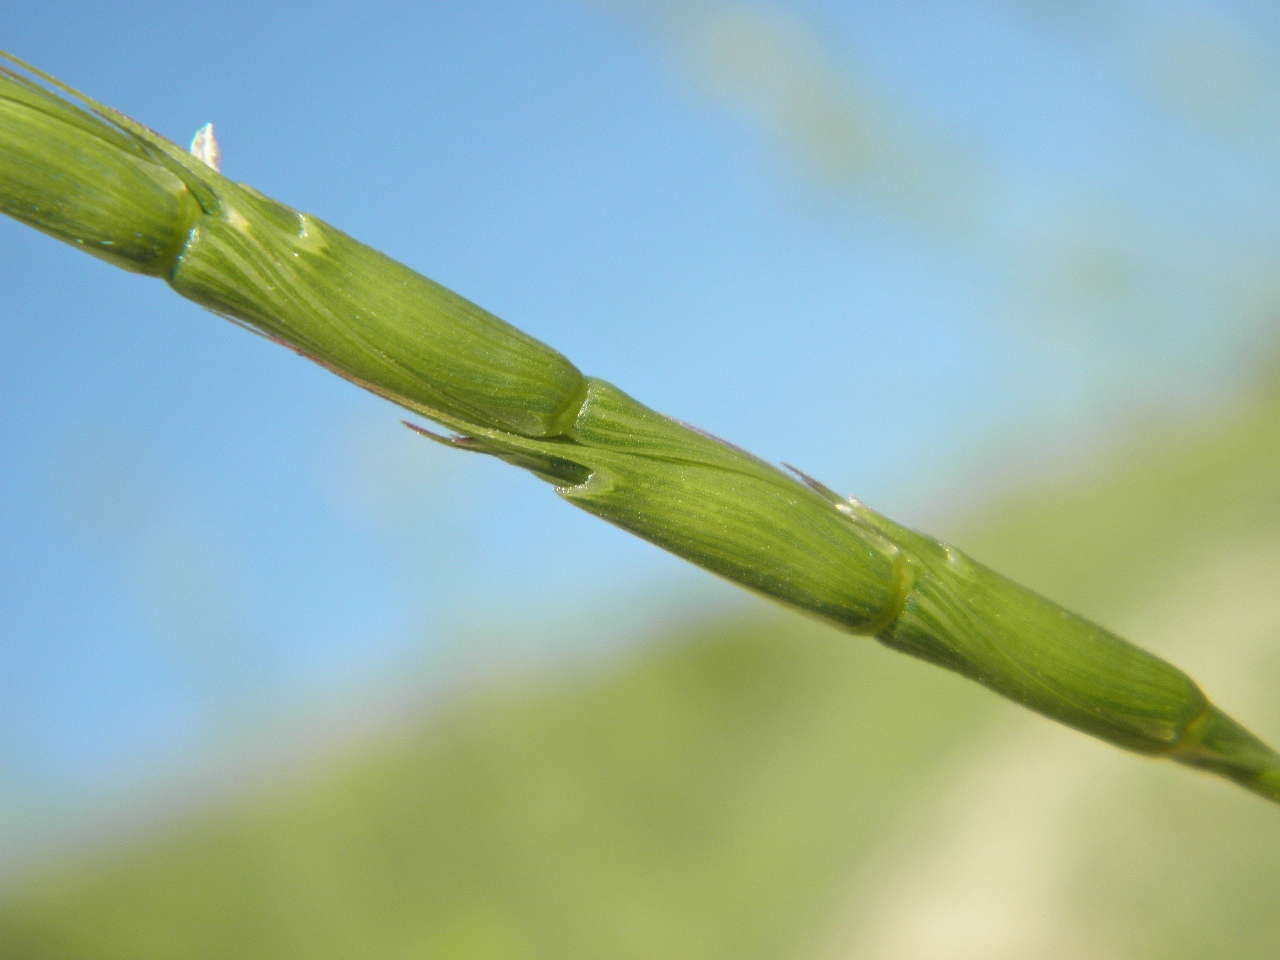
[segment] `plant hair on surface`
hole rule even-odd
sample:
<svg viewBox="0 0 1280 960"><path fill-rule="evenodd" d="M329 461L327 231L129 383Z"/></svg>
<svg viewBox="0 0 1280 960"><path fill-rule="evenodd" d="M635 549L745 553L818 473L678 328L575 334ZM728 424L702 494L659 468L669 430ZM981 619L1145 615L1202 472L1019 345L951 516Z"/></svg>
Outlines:
<svg viewBox="0 0 1280 960"><path fill-rule="evenodd" d="M0 51L0 211L125 269L164 279L178 294L297 351L337 374L454 432L449 437L412 425L417 432L449 446L497 457L545 480L566 501L756 593L970 678L1026 707L1125 749L1206 769L1280 803L1280 756L1212 704L1187 674L986 567L944 543L896 524L857 501L844 498L798 471L785 472L740 449L648 408L606 381L584 375L564 356L479 307L307 213L300 213L222 175L212 125L200 129L189 151Z"/></svg>

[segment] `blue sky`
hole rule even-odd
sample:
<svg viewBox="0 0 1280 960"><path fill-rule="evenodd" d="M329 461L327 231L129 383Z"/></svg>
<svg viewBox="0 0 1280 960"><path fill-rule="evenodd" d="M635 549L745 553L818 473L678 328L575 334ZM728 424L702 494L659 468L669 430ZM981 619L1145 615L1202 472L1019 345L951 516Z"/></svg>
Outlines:
<svg viewBox="0 0 1280 960"><path fill-rule="evenodd" d="M1280 51L1276 18L1263 4L558 2L435 4L76 2L9 0L0 11L0 45L184 144L203 122L215 122L227 174L328 221L467 296L658 409L820 477L909 522L929 522L1138 413L1193 410L1252 376L1270 347L1280 292ZM237 737L345 698L377 699L389 683L443 689L468 664L621 643L684 610L744 601L729 587L577 512L511 468L439 450L402 430L396 409L179 299L160 283L124 274L6 219L0 232L0 804L0 847L161 771L188 767Z"/></svg>

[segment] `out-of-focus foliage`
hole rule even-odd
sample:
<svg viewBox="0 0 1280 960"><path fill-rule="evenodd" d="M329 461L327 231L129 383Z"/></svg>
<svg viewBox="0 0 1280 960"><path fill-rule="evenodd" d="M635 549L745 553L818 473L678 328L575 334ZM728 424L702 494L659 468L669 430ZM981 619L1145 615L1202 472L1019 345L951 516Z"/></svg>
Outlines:
<svg viewBox="0 0 1280 960"><path fill-rule="evenodd" d="M878 220L919 236L989 285L997 300L982 311L1003 333L1073 356L1077 372L1068 392L1125 397L1129 403L1169 394L1157 386L1172 368L1200 383L1235 369L1263 338L1277 299L1277 246L1269 230L1247 224L1273 201L1260 193L1239 206L1223 193L1201 202L1198 191L1250 183L1255 163L1266 179L1280 153L1280 72L1262 39L1249 36L1246 17L1198 2L1017 0L958 19L1023 34L1041 59L1072 58L1095 82L1143 105L1137 125L1113 116L1068 119L1058 92L1007 75L1003 87L968 89L969 102L918 89L888 71L873 42L876 16L797 5L720 0L596 0L663 50L676 73L713 105L738 119L791 175L789 189L809 185L808 209L839 232L860 237ZM1061 150L1028 148L1035 136L1002 127L991 105L1000 103L1019 115L1035 103L1039 113L1102 143L1131 141L1122 177L1102 173L1102 158ZM1231 157L1236 171L1224 176L1196 166L1211 156ZM1063 401L1040 396L1039 417ZM918 13L923 21L935 16L926 4ZM952 22L920 32L955 30ZM968 39L960 33L952 43L963 50ZM910 46L929 49L923 36Z"/></svg>
<svg viewBox="0 0 1280 960"><path fill-rule="evenodd" d="M947 958L1268 956L1280 933L1273 897L1280 880L1280 818L1262 801L1187 771L1129 756L1018 710L955 678L794 618L770 614L690 627L608 663L490 685L415 723L274 784L172 819L155 833L13 877L0 904L0 958L354 957L814 957ZM1280 382L1274 380L1193 425L1151 424L1096 455L1087 473L1026 484L953 536L981 558L1100 619L1205 678L1209 692L1272 740L1280 734L1280 497Z"/></svg>
<svg viewBox="0 0 1280 960"><path fill-rule="evenodd" d="M782 151L796 171L823 189L822 203L839 206L858 196L889 217L934 234L972 239L987 172L977 155L916 107L888 90L833 51L830 39L816 24L779 6L694 0L601 0L604 7L637 27L671 57L682 74L713 103L730 111Z"/></svg>

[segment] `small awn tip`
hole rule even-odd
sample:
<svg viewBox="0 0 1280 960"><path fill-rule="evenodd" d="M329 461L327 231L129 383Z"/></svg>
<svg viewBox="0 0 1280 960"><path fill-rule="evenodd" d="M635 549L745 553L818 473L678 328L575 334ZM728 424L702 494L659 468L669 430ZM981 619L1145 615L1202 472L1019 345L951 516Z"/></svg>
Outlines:
<svg viewBox="0 0 1280 960"><path fill-rule="evenodd" d="M207 123L195 133L190 146L190 153L216 171L220 171L220 161L221 155L219 146L215 137L213 123Z"/></svg>

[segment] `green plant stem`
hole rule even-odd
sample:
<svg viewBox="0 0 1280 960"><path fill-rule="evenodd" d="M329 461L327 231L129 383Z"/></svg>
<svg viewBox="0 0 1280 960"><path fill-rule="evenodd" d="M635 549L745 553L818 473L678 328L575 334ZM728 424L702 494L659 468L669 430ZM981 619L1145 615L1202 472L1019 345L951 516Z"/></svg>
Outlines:
<svg viewBox="0 0 1280 960"><path fill-rule="evenodd" d="M498 457L549 481L563 499L728 579L834 625L963 674L1040 713L1129 750L1176 760L1220 774L1272 800L1280 801L1280 757L1211 704L1191 679L1170 665L930 538L907 529L801 475L792 476L722 441L654 412L604 381L583 376L565 357L462 298L320 221L231 181L162 137L5 55L0 56L59 90L57 94L9 69L0 68L0 211L127 269L164 278L179 294L309 356L338 374L456 432L453 438L415 429L452 446Z"/></svg>

